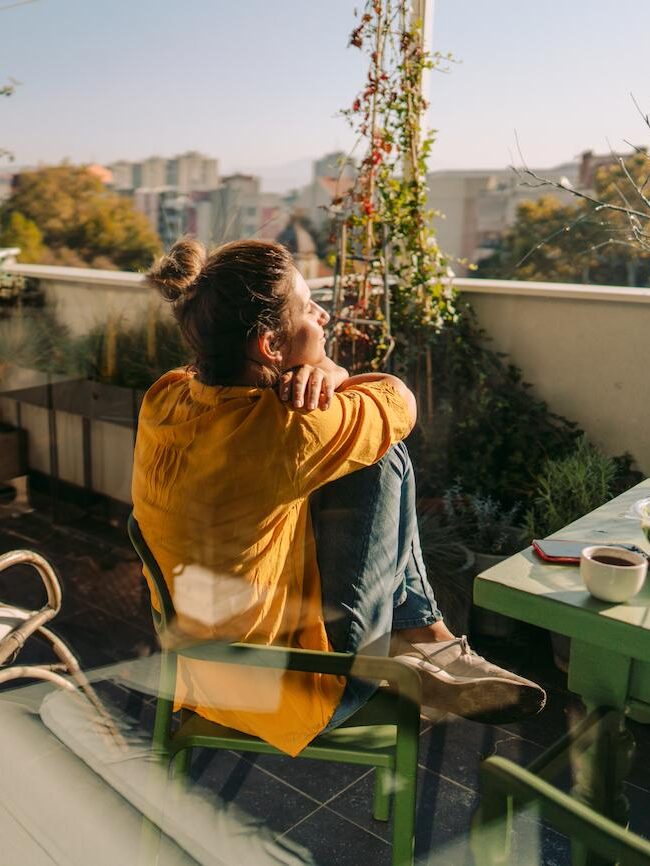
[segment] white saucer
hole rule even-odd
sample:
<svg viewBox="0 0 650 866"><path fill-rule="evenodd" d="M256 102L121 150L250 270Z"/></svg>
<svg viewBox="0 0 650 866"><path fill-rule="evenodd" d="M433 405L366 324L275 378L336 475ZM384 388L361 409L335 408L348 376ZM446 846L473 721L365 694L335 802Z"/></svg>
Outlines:
<svg viewBox="0 0 650 866"><path fill-rule="evenodd" d="M650 506L650 497L645 497L633 503L630 507L628 512L626 516L637 519L641 519L643 510L646 506Z"/></svg>

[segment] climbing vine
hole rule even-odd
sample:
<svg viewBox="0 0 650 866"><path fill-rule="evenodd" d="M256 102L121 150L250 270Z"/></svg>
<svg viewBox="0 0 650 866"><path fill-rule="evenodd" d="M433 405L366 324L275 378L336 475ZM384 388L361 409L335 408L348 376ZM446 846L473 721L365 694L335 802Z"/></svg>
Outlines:
<svg viewBox="0 0 650 866"><path fill-rule="evenodd" d="M409 17L410 0L367 0L349 40L351 45L367 54L369 62L366 81L349 108L342 112L356 134L364 154L360 161L356 182L349 192L334 203L340 210L334 308L336 317L336 349L359 361L383 367L392 353L392 363L406 373L410 367L419 371L432 337L457 317L454 292L447 278L448 262L438 247L432 225L433 212L427 206L426 164L434 139L434 131L422 129L427 104L422 91L422 80L425 70L445 68L451 56L427 53L423 47L422 22Z"/></svg>

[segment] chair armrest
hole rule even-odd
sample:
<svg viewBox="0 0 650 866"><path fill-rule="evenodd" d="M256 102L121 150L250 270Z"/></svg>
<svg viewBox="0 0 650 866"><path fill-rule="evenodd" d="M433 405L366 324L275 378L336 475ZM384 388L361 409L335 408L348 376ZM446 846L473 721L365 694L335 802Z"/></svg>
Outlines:
<svg viewBox="0 0 650 866"><path fill-rule="evenodd" d="M43 583L47 593L47 606L53 610L54 614L58 613L61 606L62 598L60 583L54 569L46 559L36 552L29 550L14 550L0 556L0 572L15 565L24 564L31 565L38 573Z"/></svg>
<svg viewBox="0 0 650 866"><path fill-rule="evenodd" d="M629 831L525 769L506 759L494 756L487 759L480 765L482 798L491 798L496 793L510 798L522 805L538 802L541 814L553 825L568 836L579 838L584 845L606 859L645 866L650 862L650 842Z"/></svg>
<svg viewBox="0 0 650 866"><path fill-rule="evenodd" d="M38 573L44 585L47 595L47 603L38 611L32 612L19 627L12 630L0 643L0 666L12 658L22 647L27 638L55 616L60 610L62 598L61 587L56 573L51 565L38 553L28 550L14 550L0 556L0 572L15 565L25 564L33 567Z"/></svg>
<svg viewBox="0 0 650 866"><path fill-rule="evenodd" d="M401 696L421 705L421 684L419 674L410 666L391 658L271 646L237 643L206 642L180 648L176 646L173 651L181 657L202 660L287 670L329 674L347 677L354 676L377 682L387 681Z"/></svg>

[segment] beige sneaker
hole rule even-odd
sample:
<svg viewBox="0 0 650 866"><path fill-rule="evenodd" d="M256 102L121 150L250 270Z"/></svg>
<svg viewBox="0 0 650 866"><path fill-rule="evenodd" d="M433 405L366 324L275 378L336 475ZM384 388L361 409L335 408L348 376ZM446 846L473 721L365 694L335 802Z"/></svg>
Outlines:
<svg viewBox="0 0 650 866"><path fill-rule="evenodd" d="M471 649L465 636L448 641L413 644L394 631L391 641L390 655L417 669L421 675L423 696L422 715L438 720L442 711L452 713L479 722L491 724L505 724L539 713L546 703L546 692L535 683L488 662Z"/></svg>

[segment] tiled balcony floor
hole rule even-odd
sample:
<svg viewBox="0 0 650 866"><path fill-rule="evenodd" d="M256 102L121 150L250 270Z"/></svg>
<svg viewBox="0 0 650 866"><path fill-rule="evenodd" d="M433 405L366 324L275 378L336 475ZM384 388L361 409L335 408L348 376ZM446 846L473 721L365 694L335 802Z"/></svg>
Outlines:
<svg viewBox="0 0 650 866"><path fill-rule="evenodd" d="M478 802L478 768L482 757L496 753L525 764L562 734L583 712L579 701L566 690L565 676L553 667L547 634L531 627L508 645L479 646L484 654L545 684L549 703L541 716L516 725L493 728L454 718L435 725L422 724L419 765L416 855L419 864L472 865L468 842L470 820ZM372 771L357 767L281 757L197 751L191 771L195 780L255 817L262 818L272 830L308 847L321 866L387 866L390 862L390 826L371 818ZM0 552L26 547L38 550L56 565L63 583L64 603L52 627L70 643L86 669L150 653L156 646L140 569L123 532L85 520L55 529L44 516L34 513L0 519ZM549 828L542 828L533 816L521 816L514 835L513 864L560 866L570 863L568 840ZM637 754L625 788L631 804L631 828L650 837L650 727L630 723L637 743ZM32 607L41 605L42 594L31 573L18 568L0 574L0 600ZM110 681L100 686L102 697L149 729L153 719L153 701Z"/></svg>

